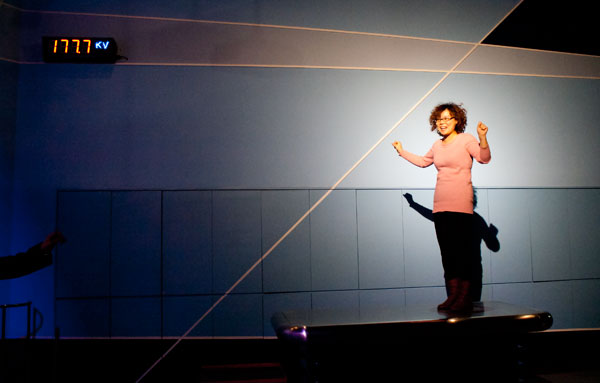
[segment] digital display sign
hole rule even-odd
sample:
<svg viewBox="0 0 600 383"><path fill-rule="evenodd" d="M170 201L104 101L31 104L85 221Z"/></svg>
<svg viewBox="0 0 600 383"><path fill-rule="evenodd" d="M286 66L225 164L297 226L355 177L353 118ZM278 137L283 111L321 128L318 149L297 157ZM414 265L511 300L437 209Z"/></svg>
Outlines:
<svg viewBox="0 0 600 383"><path fill-rule="evenodd" d="M112 38L86 37L42 37L43 61L50 63L115 63L119 57L117 54L117 46L116 41Z"/></svg>

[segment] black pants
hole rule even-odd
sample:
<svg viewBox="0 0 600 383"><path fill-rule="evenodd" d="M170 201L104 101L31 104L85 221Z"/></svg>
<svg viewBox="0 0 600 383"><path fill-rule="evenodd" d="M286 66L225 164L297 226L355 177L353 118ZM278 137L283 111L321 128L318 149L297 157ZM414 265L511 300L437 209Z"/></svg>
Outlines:
<svg viewBox="0 0 600 383"><path fill-rule="evenodd" d="M457 278L468 280L472 280L473 276L473 266L475 255L473 250L474 220L472 214L453 212L439 212L433 214L434 223L438 242L440 248L445 280Z"/></svg>

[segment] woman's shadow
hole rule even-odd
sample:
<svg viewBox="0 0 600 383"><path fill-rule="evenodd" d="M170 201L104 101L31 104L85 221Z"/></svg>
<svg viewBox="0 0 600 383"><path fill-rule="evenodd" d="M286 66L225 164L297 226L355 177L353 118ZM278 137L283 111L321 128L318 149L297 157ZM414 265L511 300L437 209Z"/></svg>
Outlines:
<svg viewBox="0 0 600 383"><path fill-rule="evenodd" d="M500 248L500 244L497 237L499 230L492 224L488 225L486 221L478 214L474 212L472 248L470 261L472 278L471 283L471 292L472 301L477 302L481 300L483 272L481 253L481 244L483 240L488 249L494 252L498 252ZM411 208L412 208L425 218L433 222L433 211L415 202L410 192L403 195ZM473 189L474 201L474 209L477 205L477 196L475 188Z"/></svg>

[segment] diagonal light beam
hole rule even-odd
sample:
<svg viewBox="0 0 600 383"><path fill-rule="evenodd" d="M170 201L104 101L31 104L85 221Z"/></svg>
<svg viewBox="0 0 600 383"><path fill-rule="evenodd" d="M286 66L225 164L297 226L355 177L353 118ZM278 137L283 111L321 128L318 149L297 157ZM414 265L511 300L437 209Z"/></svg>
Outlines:
<svg viewBox="0 0 600 383"><path fill-rule="evenodd" d="M419 106L464 62L501 23L525 0L520 0L478 43L474 44L472 48L423 96L366 152L359 159L350 169L331 186L323 196L318 200L264 253L234 284L180 337L176 341L144 374L135 382L138 383L180 343L200 323L259 265L320 205L378 146Z"/></svg>

